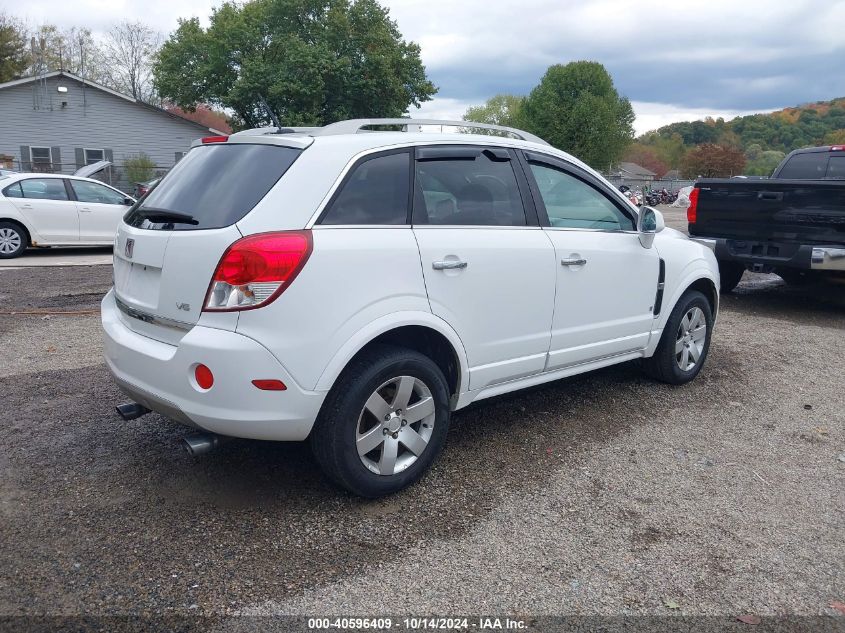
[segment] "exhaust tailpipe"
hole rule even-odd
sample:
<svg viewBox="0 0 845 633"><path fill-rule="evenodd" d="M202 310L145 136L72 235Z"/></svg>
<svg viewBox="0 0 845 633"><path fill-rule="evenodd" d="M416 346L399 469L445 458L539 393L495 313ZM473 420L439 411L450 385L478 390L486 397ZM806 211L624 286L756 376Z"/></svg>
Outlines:
<svg viewBox="0 0 845 633"><path fill-rule="evenodd" d="M208 433L196 433L183 438L182 444L188 454L194 457L208 453L219 446L220 442L220 436Z"/></svg>
<svg viewBox="0 0 845 633"><path fill-rule="evenodd" d="M126 421L132 420L147 414L150 413L150 409L140 404L131 401L130 403L126 403L116 406L116 410L122 419Z"/></svg>

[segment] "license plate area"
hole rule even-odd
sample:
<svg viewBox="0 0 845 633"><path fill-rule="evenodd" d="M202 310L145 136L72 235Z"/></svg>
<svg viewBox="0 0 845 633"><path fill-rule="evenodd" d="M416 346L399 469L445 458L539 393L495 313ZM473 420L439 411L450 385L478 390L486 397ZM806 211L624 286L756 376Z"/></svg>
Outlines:
<svg viewBox="0 0 845 633"><path fill-rule="evenodd" d="M140 306L150 309L156 309L158 305L159 290L161 281L161 268L139 263L127 261L119 257L115 257L114 266L114 276L115 288L118 296L134 305Z"/></svg>

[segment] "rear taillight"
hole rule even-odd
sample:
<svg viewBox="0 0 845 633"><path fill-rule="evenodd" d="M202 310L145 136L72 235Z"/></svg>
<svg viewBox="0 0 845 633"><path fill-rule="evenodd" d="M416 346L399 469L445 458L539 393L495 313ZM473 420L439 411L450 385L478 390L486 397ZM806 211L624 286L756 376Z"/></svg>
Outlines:
<svg viewBox="0 0 845 633"><path fill-rule="evenodd" d="M836 145L830 147L830 151L845 151L845 145Z"/></svg>
<svg viewBox="0 0 845 633"><path fill-rule="evenodd" d="M688 223L692 224L696 224L697 214L697 207L699 194L699 190L696 186L690 193L689 198L690 202L689 206L687 210L687 215Z"/></svg>
<svg viewBox="0 0 845 633"><path fill-rule="evenodd" d="M307 261L312 249L311 232L307 230L258 234L246 237L232 244L223 255L214 274L205 299L204 311L235 311L252 309L267 305L276 299L291 283Z"/></svg>

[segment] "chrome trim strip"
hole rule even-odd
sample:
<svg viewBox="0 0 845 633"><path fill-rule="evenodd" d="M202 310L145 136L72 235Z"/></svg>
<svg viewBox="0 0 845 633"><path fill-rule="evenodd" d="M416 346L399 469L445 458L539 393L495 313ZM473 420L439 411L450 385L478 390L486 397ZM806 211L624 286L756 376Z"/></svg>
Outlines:
<svg viewBox="0 0 845 633"><path fill-rule="evenodd" d="M184 322L154 315L135 308L130 307L119 299L115 292L115 302L119 310L127 316L146 323L187 331L193 328L194 324Z"/></svg>

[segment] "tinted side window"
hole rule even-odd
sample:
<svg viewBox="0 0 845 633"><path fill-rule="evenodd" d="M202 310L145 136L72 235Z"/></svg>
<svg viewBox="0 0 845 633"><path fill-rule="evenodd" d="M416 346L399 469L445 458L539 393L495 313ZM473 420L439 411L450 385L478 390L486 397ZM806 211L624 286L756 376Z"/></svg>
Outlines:
<svg viewBox="0 0 845 633"><path fill-rule="evenodd" d="M97 203L123 205L125 197L117 192L101 185L84 181L70 180L73 189L79 202L88 203Z"/></svg>
<svg viewBox="0 0 845 633"><path fill-rule="evenodd" d="M3 194L7 197L14 198L22 198L23 195L19 181L3 190Z"/></svg>
<svg viewBox="0 0 845 633"><path fill-rule="evenodd" d="M791 157L784 167L778 175L779 179L824 179L827 166L828 154L821 152L812 152L814 153L797 154Z"/></svg>
<svg viewBox="0 0 845 633"><path fill-rule="evenodd" d="M236 223L252 210L291 166L302 150L271 145L240 143L220 143L196 147L189 152L138 205L123 218L129 225L146 229L183 230L221 228ZM170 211L191 216L197 224L151 222L142 212L153 209Z"/></svg>
<svg viewBox="0 0 845 633"><path fill-rule="evenodd" d="M834 156L830 156L827 173L827 179L845 179L845 156L841 155Z"/></svg>
<svg viewBox="0 0 845 633"><path fill-rule="evenodd" d="M634 230L633 220L625 214L605 195L585 182L565 172L543 164L531 163L531 170L536 182L548 215L550 226L555 227L612 230Z"/></svg>
<svg viewBox="0 0 845 633"><path fill-rule="evenodd" d="M28 179L20 181L23 197L27 198L63 201L68 200L67 192L62 179Z"/></svg>
<svg viewBox="0 0 845 633"><path fill-rule="evenodd" d="M436 225L524 226L527 222L521 197L511 161L497 159L485 152L479 152L473 157L417 160L416 169L417 184L422 193L423 205L420 216L414 221Z"/></svg>
<svg viewBox="0 0 845 633"><path fill-rule="evenodd" d="M353 169L320 221L321 224L342 225L359 225L363 224L388 225L403 225L408 223L410 166L410 155L406 152L379 156L366 160Z"/></svg>

